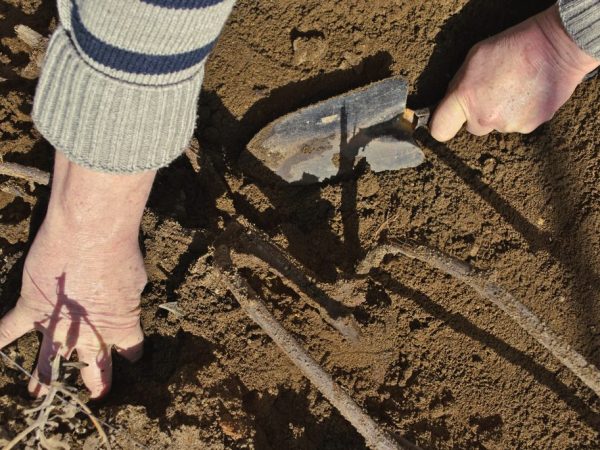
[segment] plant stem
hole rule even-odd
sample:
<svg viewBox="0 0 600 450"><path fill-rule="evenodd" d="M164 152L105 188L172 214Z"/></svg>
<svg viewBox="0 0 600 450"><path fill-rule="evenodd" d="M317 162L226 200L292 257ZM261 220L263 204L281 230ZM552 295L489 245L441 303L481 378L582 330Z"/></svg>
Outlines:
<svg viewBox="0 0 600 450"><path fill-rule="evenodd" d="M600 371L569 345L563 337L555 333L539 318L535 314L508 292L496 283L490 280L482 273L475 270L464 262L422 245L413 246L403 243L391 241L372 250L359 265L357 269L358 273L367 274L371 268L378 267L386 255L396 255L400 254L423 262L465 283L504 312L508 316L520 327L533 337L576 376L600 397Z"/></svg>
<svg viewBox="0 0 600 450"><path fill-rule="evenodd" d="M304 349L291 334L286 331L283 327L268 310L266 306L243 277L232 266L229 247L222 245L215 250L215 261L223 276L228 288L235 297L248 316L263 329L297 367L331 403L355 428L364 438L368 447L375 450L388 450L406 448L417 448L412 444L402 439L402 447L370 417L358 405Z"/></svg>

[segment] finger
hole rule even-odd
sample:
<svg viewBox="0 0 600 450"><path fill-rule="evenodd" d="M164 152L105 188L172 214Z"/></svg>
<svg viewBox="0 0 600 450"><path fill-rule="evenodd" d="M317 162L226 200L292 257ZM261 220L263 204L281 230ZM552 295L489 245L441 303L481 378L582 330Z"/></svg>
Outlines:
<svg viewBox="0 0 600 450"><path fill-rule="evenodd" d="M34 330L33 322L28 319L16 306L15 308L9 311L0 321L0 349L5 347L25 334Z"/></svg>
<svg viewBox="0 0 600 450"><path fill-rule="evenodd" d="M484 136L494 131L494 128L489 126L484 126L480 124L476 121L469 121L467 124L467 131L472 134L476 136Z"/></svg>
<svg viewBox="0 0 600 450"><path fill-rule="evenodd" d="M144 336L140 325L139 324L135 331L129 334L125 339L118 343L115 347L116 352L121 356L125 358L131 362L135 362L139 360L142 356L143 352L143 346Z"/></svg>
<svg viewBox="0 0 600 450"><path fill-rule="evenodd" d="M73 349L70 349L58 342L55 342L51 336L44 336L40 350L38 359L38 363L29 382L28 389L31 395L35 397L39 397L46 394L48 390L48 386L52 381L52 366L54 359L60 355L63 359L69 359Z"/></svg>
<svg viewBox="0 0 600 450"><path fill-rule="evenodd" d="M451 93L446 96L435 110L430 126L430 132L433 138L441 142L447 141L453 138L460 130L467 120L467 115L458 98L455 93Z"/></svg>
<svg viewBox="0 0 600 450"><path fill-rule="evenodd" d="M112 381L112 361L110 347L105 347L102 349L86 347L87 346L78 346L76 349L79 361L87 364L87 366L81 369L81 375L84 383L91 393L91 397L95 399L100 398L106 395L110 389Z"/></svg>

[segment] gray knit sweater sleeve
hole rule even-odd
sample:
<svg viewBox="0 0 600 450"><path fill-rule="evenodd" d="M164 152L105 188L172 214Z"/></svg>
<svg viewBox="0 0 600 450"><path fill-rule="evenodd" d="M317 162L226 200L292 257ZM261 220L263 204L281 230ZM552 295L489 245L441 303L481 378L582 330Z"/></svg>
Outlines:
<svg viewBox="0 0 600 450"><path fill-rule="evenodd" d="M558 1L561 18L566 29L580 47L596 59L600 60L600 0L560 0Z"/></svg>
<svg viewBox="0 0 600 450"><path fill-rule="evenodd" d="M57 0L61 24L51 38L36 92L32 116L35 124L45 138L72 161L95 170L109 172L134 172L158 168L168 164L183 151L188 144L195 126L197 102L201 87L205 62L236 0Z"/></svg>

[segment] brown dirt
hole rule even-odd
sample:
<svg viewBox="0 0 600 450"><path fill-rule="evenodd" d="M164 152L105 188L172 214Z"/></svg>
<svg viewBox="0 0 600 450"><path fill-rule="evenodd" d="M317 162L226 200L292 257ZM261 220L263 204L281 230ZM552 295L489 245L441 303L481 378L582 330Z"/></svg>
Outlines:
<svg viewBox="0 0 600 450"><path fill-rule="evenodd" d="M428 161L417 169L376 175L361 167L354 178L312 187L282 187L253 177L254 172L237 164L238 156L253 134L273 119L304 105L393 74L403 74L412 84L410 103L416 107L436 102L472 44L526 18L552 2L463 0L422 1L240 0L209 63L200 106L197 134L201 148L197 172L184 156L159 174L143 224L142 240L151 281L143 297L143 322L147 335L145 359L133 366L116 360L113 395L93 408L100 417L152 448L361 449L365 443L344 419L317 393L211 275L212 243L232 217L243 215L296 258L330 297L350 307L363 332L359 342L351 345L323 321L315 306L275 272L247 257L237 262L285 326L358 402L390 432L407 437L425 448L531 448L590 449L600 447L600 401L522 330L464 286L414 261L391 258L365 278L354 276L354 264L376 243L378 234L420 240L492 272L495 277L594 363L600 366L600 167L598 126L600 79L584 83L553 121L528 136L495 134L479 139L463 133L446 147L423 137ZM29 164L47 170L51 168L51 149L33 128L29 116L35 83L15 76L28 64L28 56L14 41L12 27L20 22L46 34L56 19L52 2L0 0L0 76L12 80L0 84L0 154L5 160ZM16 302L22 259L29 239L39 223L48 195L47 188L36 188L36 205L0 193L0 313ZM28 406L24 379L11 369L0 366L0 440L24 428L22 409ZM9 349L31 369L39 340L31 334ZM178 300L187 317L181 321L157 308L160 303ZM89 429L74 431L60 429L78 449L90 435ZM125 449L134 447L126 434L114 436Z"/></svg>

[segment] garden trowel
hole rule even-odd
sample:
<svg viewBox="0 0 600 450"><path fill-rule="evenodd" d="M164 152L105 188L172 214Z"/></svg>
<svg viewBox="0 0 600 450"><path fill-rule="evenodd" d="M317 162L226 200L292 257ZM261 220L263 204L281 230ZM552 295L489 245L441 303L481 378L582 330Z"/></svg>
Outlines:
<svg viewBox="0 0 600 450"><path fill-rule="evenodd" d="M430 115L430 109L411 110L407 108L408 83L401 77L392 77L304 108L277 119L259 132L248 145L247 151L273 173L288 183L301 184L316 183L351 172L358 161L364 157L373 172L378 172L416 167L424 161L424 154L413 139L413 131L428 124Z"/></svg>

